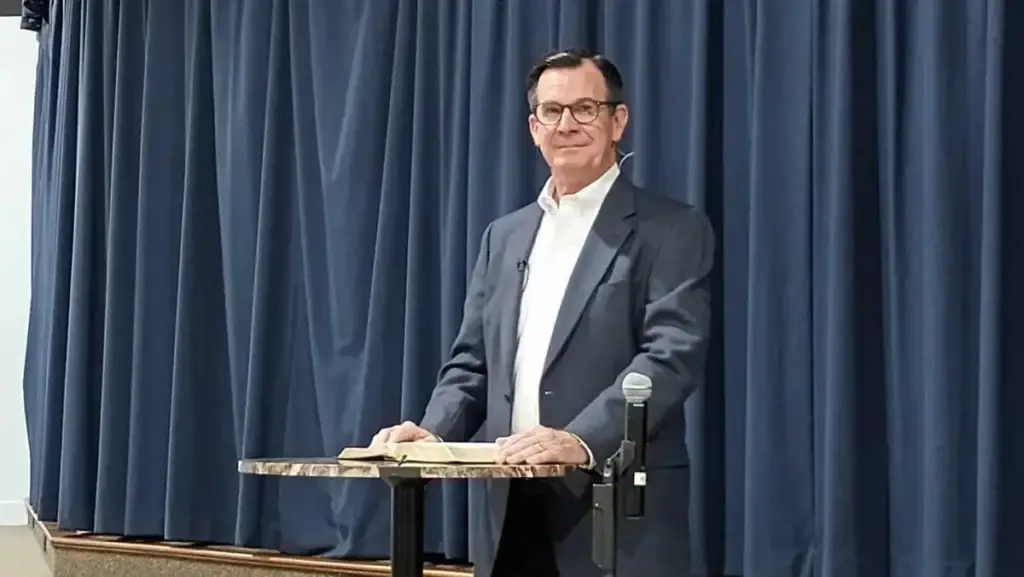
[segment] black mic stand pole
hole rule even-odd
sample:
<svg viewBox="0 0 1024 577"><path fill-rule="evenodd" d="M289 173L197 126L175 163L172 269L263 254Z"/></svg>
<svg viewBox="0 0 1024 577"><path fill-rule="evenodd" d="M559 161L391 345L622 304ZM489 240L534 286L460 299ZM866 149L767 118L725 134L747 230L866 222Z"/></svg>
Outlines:
<svg viewBox="0 0 1024 577"><path fill-rule="evenodd" d="M592 559L605 577L615 577L617 556L617 519L619 512L621 496L619 486L623 476L630 468L635 457L635 442L630 440L622 440L618 451L605 461L601 482L593 485L593 530Z"/></svg>

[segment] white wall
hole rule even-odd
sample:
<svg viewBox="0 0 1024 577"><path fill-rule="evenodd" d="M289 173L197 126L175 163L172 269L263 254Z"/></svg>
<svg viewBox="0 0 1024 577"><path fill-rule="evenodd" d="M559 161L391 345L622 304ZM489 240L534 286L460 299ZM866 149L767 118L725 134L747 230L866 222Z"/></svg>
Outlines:
<svg viewBox="0 0 1024 577"><path fill-rule="evenodd" d="M30 292L30 218L31 196L30 182L33 108L37 46L35 34L19 29L20 19L15 17L0 17L0 525L17 525L27 523L24 503L29 491L29 461L22 389L22 383Z"/></svg>

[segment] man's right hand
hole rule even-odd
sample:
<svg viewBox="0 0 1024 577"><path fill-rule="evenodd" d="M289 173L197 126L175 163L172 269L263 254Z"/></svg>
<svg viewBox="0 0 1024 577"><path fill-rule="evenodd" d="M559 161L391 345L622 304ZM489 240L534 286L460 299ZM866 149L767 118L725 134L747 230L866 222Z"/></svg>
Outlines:
<svg viewBox="0 0 1024 577"><path fill-rule="evenodd" d="M425 441L439 441L437 437L410 421L406 421L398 425L381 429L372 439L371 445L386 443Z"/></svg>

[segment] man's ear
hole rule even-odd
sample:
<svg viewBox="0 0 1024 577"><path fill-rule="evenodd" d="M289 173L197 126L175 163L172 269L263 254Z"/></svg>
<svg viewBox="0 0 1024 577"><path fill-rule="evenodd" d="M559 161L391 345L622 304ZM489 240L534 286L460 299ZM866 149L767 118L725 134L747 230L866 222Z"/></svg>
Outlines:
<svg viewBox="0 0 1024 577"><path fill-rule="evenodd" d="M531 138L535 146L539 148L540 146L538 135L539 124L536 118L532 114L528 116L528 127Z"/></svg>
<svg viewBox="0 0 1024 577"><path fill-rule="evenodd" d="M613 130L612 139L616 144L622 140L629 118L629 114L627 106L622 104L615 108L613 123Z"/></svg>

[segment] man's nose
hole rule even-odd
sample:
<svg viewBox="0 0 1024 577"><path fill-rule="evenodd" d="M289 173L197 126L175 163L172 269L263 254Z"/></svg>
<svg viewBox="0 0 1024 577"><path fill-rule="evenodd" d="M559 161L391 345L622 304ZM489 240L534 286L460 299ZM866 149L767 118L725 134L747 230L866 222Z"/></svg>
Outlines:
<svg viewBox="0 0 1024 577"><path fill-rule="evenodd" d="M557 126L559 131L566 132L571 132L578 129L578 124L572 114L570 109L566 106L563 110Z"/></svg>

